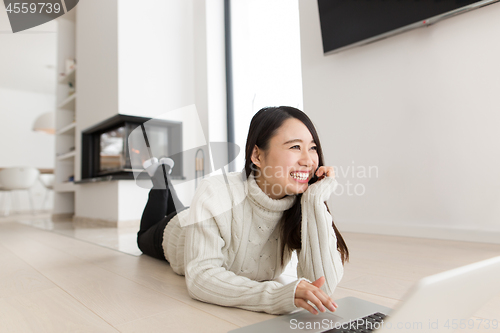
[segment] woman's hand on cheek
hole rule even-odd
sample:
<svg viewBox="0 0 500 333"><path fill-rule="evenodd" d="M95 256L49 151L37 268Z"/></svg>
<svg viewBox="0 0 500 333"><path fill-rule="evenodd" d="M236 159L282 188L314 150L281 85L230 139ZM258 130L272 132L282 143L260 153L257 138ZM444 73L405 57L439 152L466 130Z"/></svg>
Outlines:
<svg viewBox="0 0 500 333"><path fill-rule="evenodd" d="M337 304L322 290L319 288L325 283L325 279L323 276L318 279L312 283L302 280L297 286L295 293L295 301L294 299L295 306L304 308L313 314L318 314L317 310L312 306L308 302L308 301L315 305L317 309L318 309L322 312L326 311L325 307L333 312L336 310Z"/></svg>
<svg viewBox="0 0 500 333"><path fill-rule="evenodd" d="M321 166L316 170L315 174L318 178L318 180L320 180L326 177L330 177L334 178L335 176L334 168L330 166Z"/></svg>

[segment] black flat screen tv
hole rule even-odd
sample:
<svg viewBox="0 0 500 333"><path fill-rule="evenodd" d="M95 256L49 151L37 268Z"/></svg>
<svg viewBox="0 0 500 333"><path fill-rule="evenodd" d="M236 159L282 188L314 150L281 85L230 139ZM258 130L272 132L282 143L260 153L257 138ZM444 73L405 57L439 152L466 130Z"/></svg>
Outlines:
<svg viewBox="0 0 500 333"><path fill-rule="evenodd" d="M349 48L366 44L412 29L436 23L441 20L467 11L491 4L500 0L380 0L318 0L318 5L324 54L336 53Z"/></svg>

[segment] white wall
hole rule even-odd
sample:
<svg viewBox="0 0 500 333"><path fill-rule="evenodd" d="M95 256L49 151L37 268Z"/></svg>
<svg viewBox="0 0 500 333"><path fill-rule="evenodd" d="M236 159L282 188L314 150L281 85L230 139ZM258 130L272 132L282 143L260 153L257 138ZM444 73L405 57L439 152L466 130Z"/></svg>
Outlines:
<svg viewBox="0 0 500 333"><path fill-rule="evenodd" d="M54 135L32 132L32 126L37 117L45 112L54 111L55 101L56 67L56 23L52 21L25 31L13 34L11 29L9 20L4 6L0 5L0 139L2 150L0 157L0 167L31 166L39 168L54 168ZM30 209L29 199L26 191L14 191L13 196L13 208L17 211L26 211ZM41 209L46 190L38 180L32 191L36 211ZM0 214L4 213L3 209L10 205L9 195L5 193L0 193ZM50 193L44 209L51 209L54 194Z"/></svg>
<svg viewBox="0 0 500 333"><path fill-rule="evenodd" d="M206 8L206 56L207 78L208 123L209 131L208 135L210 142L227 142L227 112L226 101L225 52L225 40L224 35L225 31L224 16L224 0L211 0Z"/></svg>
<svg viewBox="0 0 500 333"><path fill-rule="evenodd" d="M123 114L151 117L168 120L183 121L183 151L205 146L208 141L209 129L208 124L207 41L206 0L175 1L147 0L148 5L138 8L135 1L119 1L119 111ZM120 192L120 219L141 218L147 196L144 189L123 185L124 190ZM195 191L195 180L191 181L174 181L175 188L184 204L189 205ZM188 180L194 177L194 158L184 156L184 175ZM149 8L155 8L154 14Z"/></svg>
<svg viewBox="0 0 500 333"><path fill-rule="evenodd" d="M118 30L117 0L100 1L96 0L86 0L79 3L76 9L76 56L78 67L76 79L77 94L76 107L76 129L78 133L118 113ZM75 193L75 216L118 221L118 184L114 182L105 182L98 184L83 184L78 186ZM81 135L76 135L75 180L81 180Z"/></svg>
<svg viewBox="0 0 500 333"><path fill-rule="evenodd" d="M193 63L194 59L193 26L193 1L175 1L145 0L143 6L137 6L137 2L132 0L122 0L118 2L119 92L120 113L124 114L149 116L174 110L194 103L194 70Z"/></svg>
<svg viewBox="0 0 500 333"><path fill-rule="evenodd" d="M32 127L37 117L43 113L53 110L55 103L55 95L28 91L0 88L0 142L2 142L2 153L0 157L0 167L32 166L38 168L54 168L54 136L42 133L33 132ZM17 211L25 211L30 209L29 199L26 191L14 191L13 208ZM41 209L46 190L41 183L37 181L32 191L35 209ZM0 199L2 203L1 209L10 204L10 199L6 193L0 193ZM49 193L49 199L46 204L45 209L51 208L53 195Z"/></svg>
<svg viewBox="0 0 500 333"><path fill-rule="evenodd" d="M79 131L84 130L103 120L113 116L118 113L118 16L117 10L118 6L117 0L100 1L96 0L88 0L78 4L76 19L76 53L78 69L76 86L78 90L77 106L77 126Z"/></svg>
<svg viewBox="0 0 500 333"><path fill-rule="evenodd" d="M55 94L56 74L55 70L56 58L56 54L57 24L55 20L47 22L41 25L13 34L8 16L5 6L0 6L0 45L2 52L0 52L0 87L8 89L20 90L51 94Z"/></svg>
<svg viewBox="0 0 500 333"><path fill-rule="evenodd" d="M315 1L299 0L304 108L318 128L328 164L338 166L337 176L341 185L338 192L330 200L334 217L342 230L388 233L445 238L500 241L500 138L498 132L500 120L500 103L497 96L500 89L500 44L496 42L500 33L500 7L499 3L443 21L433 26L416 30L334 55L323 56L317 5ZM356 173L374 165L371 177L350 174L354 165ZM351 195L339 193L342 188L346 191L348 180L351 184ZM357 190L359 195L355 195L353 184L358 184Z"/></svg>
<svg viewBox="0 0 500 333"><path fill-rule="evenodd" d="M208 92L206 0L173 1L149 0L138 8L136 0L110 1L103 13L100 1L90 0L79 5L77 19L77 58L79 64L77 118L81 130L117 113L183 121L183 148L188 149L205 145L209 135L208 116ZM119 181L106 184L80 184L76 197L76 216L120 221L137 220L141 217L147 198L148 191L135 185L135 181ZM194 181L184 183L177 181L175 185L184 204L189 205L195 189ZM184 160L185 175L189 177L194 171L194 160ZM197 112L192 115L190 105L196 105ZM94 36L96 30L101 30L98 37ZM220 93L220 89L213 92L214 96Z"/></svg>
<svg viewBox="0 0 500 333"><path fill-rule="evenodd" d="M206 80L201 74L206 71L206 56L202 53L205 37L195 38L195 33L204 32L203 12L196 16L195 8L204 5L204 1L173 1L147 0L148 6L138 7L134 0L119 1L119 112L124 114L149 117L183 122L183 149L186 150L205 145L208 133L207 118L206 96L200 96L206 89ZM121 205L128 213L123 212L119 215L140 217L145 203L135 204L139 195L132 195L136 191L132 189L119 195L126 204ZM187 205L194 194L194 183L175 186L181 199ZM192 178L194 174L194 161L184 159L183 175ZM205 66L197 71L196 62L198 58L202 59L201 66ZM131 213L130 206L136 207L136 213ZM201 44L195 54L196 43ZM197 26L195 30L194 20L195 15ZM150 8L156 8L152 14ZM202 88L197 91L198 86Z"/></svg>
<svg viewBox="0 0 500 333"><path fill-rule="evenodd" d="M55 103L55 94L50 94L38 93L27 91L6 89L0 88L0 142L2 142L2 153L0 156L0 167L25 166L31 166L39 168L54 168L54 136L43 133L35 132L32 130L35 120L42 114L53 110Z"/></svg>

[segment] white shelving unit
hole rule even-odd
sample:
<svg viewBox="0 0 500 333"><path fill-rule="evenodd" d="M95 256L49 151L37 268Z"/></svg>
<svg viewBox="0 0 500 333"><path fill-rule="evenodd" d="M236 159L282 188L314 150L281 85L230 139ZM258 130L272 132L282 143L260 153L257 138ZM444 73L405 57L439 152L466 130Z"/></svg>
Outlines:
<svg viewBox="0 0 500 333"><path fill-rule="evenodd" d="M73 151L57 156L57 160L61 161L71 159L75 157L76 156L76 152L74 151Z"/></svg>
<svg viewBox="0 0 500 333"><path fill-rule="evenodd" d="M72 123L64 127L56 132L56 135L60 135L67 134L69 135L74 134L76 125L76 122L72 122Z"/></svg>
<svg viewBox="0 0 500 333"><path fill-rule="evenodd" d="M76 117L76 107L77 93L70 90L70 84L77 89L77 67L67 72L66 69L66 59L75 59L76 16L73 12L72 15L67 14L57 19L58 25L58 51L57 70L58 74L56 94L57 95L56 108L55 169L54 171L55 175L54 192L55 190L53 220L67 219L71 219L74 214L75 192L77 187L73 182L75 175L76 139L76 135L78 135ZM64 77L58 73L65 73Z"/></svg>
<svg viewBox="0 0 500 333"><path fill-rule="evenodd" d="M74 68L63 77L61 77L58 79L58 83L61 84L69 84L69 82L75 82L74 80L75 78L76 68Z"/></svg>
<svg viewBox="0 0 500 333"><path fill-rule="evenodd" d="M75 109L76 95L76 93L73 94L69 96L61 102L58 106L59 107L57 108L69 110L67 109L73 110Z"/></svg>

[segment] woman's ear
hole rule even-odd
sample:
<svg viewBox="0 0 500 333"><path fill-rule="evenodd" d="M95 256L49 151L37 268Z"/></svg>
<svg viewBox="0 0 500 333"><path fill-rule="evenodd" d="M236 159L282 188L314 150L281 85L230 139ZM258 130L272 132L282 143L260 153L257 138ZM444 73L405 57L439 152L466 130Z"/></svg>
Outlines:
<svg viewBox="0 0 500 333"><path fill-rule="evenodd" d="M251 160L253 164L260 168L261 166L260 157L261 159L261 153L259 148L255 144L253 151L252 150Z"/></svg>

